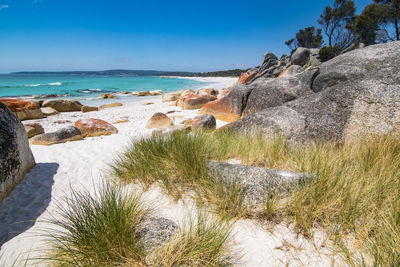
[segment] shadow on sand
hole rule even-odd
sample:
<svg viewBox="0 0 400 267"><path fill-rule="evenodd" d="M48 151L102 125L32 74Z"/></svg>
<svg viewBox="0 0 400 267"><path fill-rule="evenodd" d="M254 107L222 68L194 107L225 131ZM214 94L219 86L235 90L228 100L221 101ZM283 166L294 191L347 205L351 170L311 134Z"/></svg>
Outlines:
<svg viewBox="0 0 400 267"><path fill-rule="evenodd" d="M44 211L50 203L51 197L52 186L54 183L54 177L59 167L59 163L38 163L25 177L21 183L11 192L11 194L0 203L0 249L3 244L32 227L35 223L37 219Z"/></svg>

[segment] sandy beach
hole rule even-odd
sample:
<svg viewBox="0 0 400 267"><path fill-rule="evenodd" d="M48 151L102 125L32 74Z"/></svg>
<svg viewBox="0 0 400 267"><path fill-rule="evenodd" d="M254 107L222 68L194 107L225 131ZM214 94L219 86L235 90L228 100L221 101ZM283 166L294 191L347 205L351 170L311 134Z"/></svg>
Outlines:
<svg viewBox="0 0 400 267"><path fill-rule="evenodd" d="M86 113L76 112L63 113L40 120L34 120L43 126L46 132L50 132L74 123L77 119L86 118L98 118L111 123L120 120L129 120L129 122L114 125L120 133L114 135L88 138L81 141L71 142L49 146L31 146L37 165L27 174L25 178L15 189L0 205L0 266L23 265L25 259L39 257L46 247L46 241L42 234L48 225L44 222L56 213L57 205L64 195L68 195L72 188L79 190L85 189L91 191L105 179L112 179L106 174L110 163L133 141L150 136L152 131L144 127L148 119L156 112L167 113L177 123L185 119L193 118L199 114L197 110L183 110L168 103L162 103L161 96L141 97L132 102L124 102L124 106ZM314 242L297 235L291 227L284 224L272 226L262 225L250 220L241 220L235 224L232 237L242 257L239 266L281 266L288 263L292 266L328 266L334 260L322 234L316 235ZM144 193L144 197L154 206L156 215L171 219L178 223L182 221L186 214L194 209L190 202L175 202L155 187ZM230 86L237 80L233 78L199 78L199 80L210 82L213 88L218 89ZM27 265L43 265L43 262L28 261ZM225 122L217 121L217 127L224 126ZM142 105L147 102L154 102L150 105Z"/></svg>

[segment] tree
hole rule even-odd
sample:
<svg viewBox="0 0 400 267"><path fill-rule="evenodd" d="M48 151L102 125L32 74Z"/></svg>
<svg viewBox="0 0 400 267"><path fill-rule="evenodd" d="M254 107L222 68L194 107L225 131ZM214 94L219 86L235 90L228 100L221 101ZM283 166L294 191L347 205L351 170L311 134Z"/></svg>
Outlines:
<svg viewBox="0 0 400 267"><path fill-rule="evenodd" d="M285 42L285 43L292 51L298 47L313 48L319 48L321 47L323 43L322 30L320 29L316 29L312 26L313 27L306 27L305 29L301 29L297 34L296 32L296 38L291 39Z"/></svg>
<svg viewBox="0 0 400 267"><path fill-rule="evenodd" d="M385 35L388 41L400 40L400 0L374 0L374 4L370 4L375 6L379 31ZM393 28L393 33L386 28L391 25Z"/></svg>
<svg viewBox="0 0 400 267"><path fill-rule="evenodd" d="M352 31L347 28L346 25L353 20L356 8L353 0L335 0L332 8L330 5L326 7L317 22L321 25L324 32L328 39L329 48L334 46L343 49L347 47L352 43L354 39L354 35Z"/></svg>
<svg viewBox="0 0 400 267"><path fill-rule="evenodd" d="M320 48L323 43L323 38L321 32L323 31L320 29L316 29L312 26L313 27L308 27L304 29L299 30L299 31L296 35L297 45L298 47L313 48Z"/></svg>
<svg viewBox="0 0 400 267"><path fill-rule="evenodd" d="M293 38L285 42L285 46L286 44L292 52L294 50L298 47L295 46L297 45L295 39L296 38Z"/></svg>
<svg viewBox="0 0 400 267"><path fill-rule="evenodd" d="M376 43L378 28L377 16L377 12L375 6L369 5L368 4L361 14L355 17L352 22L347 25L347 28L353 32L356 37L357 42L361 42L367 45L375 44Z"/></svg>

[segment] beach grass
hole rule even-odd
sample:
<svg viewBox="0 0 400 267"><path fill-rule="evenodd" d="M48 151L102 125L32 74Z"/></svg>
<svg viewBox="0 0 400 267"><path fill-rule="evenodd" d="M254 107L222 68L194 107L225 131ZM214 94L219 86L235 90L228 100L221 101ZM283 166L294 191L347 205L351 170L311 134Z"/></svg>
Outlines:
<svg viewBox="0 0 400 267"><path fill-rule="evenodd" d="M149 212L145 207L142 202L140 194L136 193L129 193L121 187L111 182L108 182L97 189L95 196L87 192L80 192L73 190L71 196L66 198L64 203L59 205L59 211L56 218L49 222L54 226L54 230L50 231L50 239L52 249L49 254L49 258L56 266L115 266L124 263L128 258L140 262L143 257L143 252L139 249L135 235L141 222Z"/></svg>
<svg viewBox="0 0 400 267"><path fill-rule="evenodd" d="M49 223L53 226L47 233L51 247L46 258L41 260L49 261L52 266L180 266L222 266L233 262L237 257L233 252L233 245L229 239L232 227L230 223L211 216L206 212L200 210L196 216L191 216L170 240L149 252L144 249L140 237L137 233L142 229L144 220L150 216L152 212L145 206L140 193L129 191L124 187L112 182L107 182L98 187L96 193L72 191L72 195L65 198L65 202L59 204L59 212Z"/></svg>
<svg viewBox="0 0 400 267"><path fill-rule="evenodd" d="M160 247L153 252L151 256L151 264L154 266L230 266L235 263L240 259L239 252L234 250L233 245L229 238L232 228L232 224L226 221L220 220L212 216L205 211L200 209L196 214L188 216L183 225L183 230L179 233L169 242L165 245Z"/></svg>
<svg viewBox="0 0 400 267"><path fill-rule="evenodd" d="M276 169L286 169L299 172L310 172L319 177L306 186L284 199L267 198L262 215L262 219L289 220L294 222L298 231L311 238L314 229L322 228L336 240L344 253L347 249L344 240L349 236L355 236L356 251L363 252L357 256L351 253L346 259L352 264L363 264L367 262L379 266L395 266L400 264L400 167L400 140L391 136L371 136L362 138L358 142L344 143L320 140L305 144L292 144L281 136L266 138L258 134L241 135L228 132L219 132L212 134L199 132L187 134L178 133L167 136L150 138L132 144L127 151L120 156L112 166L114 174L127 182L137 182L147 186L158 182L173 198L180 198L184 192L190 192L199 203L206 203L216 213L240 218L253 216L242 200L242 195L235 184L225 184L218 179L214 179L207 174L207 161L214 160L222 161L234 158L247 165Z"/></svg>

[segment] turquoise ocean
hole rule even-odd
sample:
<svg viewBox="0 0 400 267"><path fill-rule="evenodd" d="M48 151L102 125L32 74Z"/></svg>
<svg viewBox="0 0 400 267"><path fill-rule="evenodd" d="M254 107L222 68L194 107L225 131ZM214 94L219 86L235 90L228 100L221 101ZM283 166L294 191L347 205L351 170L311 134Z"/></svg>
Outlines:
<svg viewBox="0 0 400 267"><path fill-rule="evenodd" d="M161 90L164 92L170 92L185 89L193 89L200 88L207 85L207 83L189 79L154 77L120 76L74 75L70 74L66 75L46 74L0 74L0 97L46 98L50 97L65 98L71 98L79 100L83 102L98 101L100 94L108 93L130 91L142 91ZM130 95L121 95L119 97L129 100L137 97Z"/></svg>

